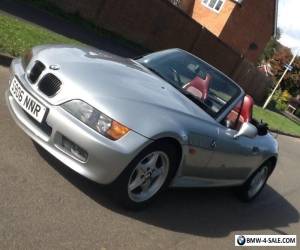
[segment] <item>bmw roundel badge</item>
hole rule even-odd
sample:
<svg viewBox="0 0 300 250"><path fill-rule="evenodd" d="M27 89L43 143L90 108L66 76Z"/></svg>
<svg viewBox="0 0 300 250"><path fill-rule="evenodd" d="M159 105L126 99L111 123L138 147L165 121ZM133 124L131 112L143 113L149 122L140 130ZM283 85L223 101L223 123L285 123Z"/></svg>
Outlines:
<svg viewBox="0 0 300 250"><path fill-rule="evenodd" d="M60 66L56 64L52 65L50 65L49 68L53 70L59 70L60 68Z"/></svg>

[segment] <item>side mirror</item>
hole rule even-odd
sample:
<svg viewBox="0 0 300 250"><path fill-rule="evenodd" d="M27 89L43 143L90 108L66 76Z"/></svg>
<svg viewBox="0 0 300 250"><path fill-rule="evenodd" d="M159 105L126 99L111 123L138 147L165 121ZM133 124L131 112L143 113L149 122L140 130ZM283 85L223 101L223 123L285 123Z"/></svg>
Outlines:
<svg viewBox="0 0 300 250"><path fill-rule="evenodd" d="M251 138L255 138L258 133L258 131L256 127L252 124L248 122L247 123L243 123L240 129L237 133L237 134L234 135L235 140L236 139L241 136L245 136Z"/></svg>

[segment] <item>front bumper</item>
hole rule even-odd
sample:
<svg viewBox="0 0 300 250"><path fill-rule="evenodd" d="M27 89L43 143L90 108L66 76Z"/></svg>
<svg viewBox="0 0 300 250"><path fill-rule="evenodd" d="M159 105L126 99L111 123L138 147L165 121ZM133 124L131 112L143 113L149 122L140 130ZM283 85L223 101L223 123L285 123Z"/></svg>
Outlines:
<svg viewBox="0 0 300 250"><path fill-rule="evenodd" d="M152 141L141 135L131 131L119 140L113 141L99 134L85 125L59 106L52 105L39 95L31 86L26 79L25 74L19 59L15 59L12 63L11 68L11 77L16 76L27 91L49 109L48 113L43 125L41 125L31 119L23 109L18 104L11 95L8 89L5 93L7 105L13 118L22 130L47 151L66 165L78 173L100 184L108 184L113 182L121 173L135 156ZM66 137L88 153L87 161L83 162L73 156L62 147L62 138Z"/></svg>

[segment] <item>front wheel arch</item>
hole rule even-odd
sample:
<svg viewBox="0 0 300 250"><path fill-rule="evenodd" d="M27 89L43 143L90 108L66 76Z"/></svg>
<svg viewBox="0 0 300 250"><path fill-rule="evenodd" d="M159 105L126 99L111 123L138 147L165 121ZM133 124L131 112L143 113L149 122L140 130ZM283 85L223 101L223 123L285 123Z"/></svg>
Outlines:
<svg viewBox="0 0 300 250"><path fill-rule="evenodd" d="M269 162L270 162L271 166L271 171L269 172L269 176L272 174L276 166L277 162L277 158L274 156L272 156L272 157L265 161L264 163Z"/></svg>
<svg viewBox="0 0 300 250"><path fill-rule="evenodd" d="M144 150L149 147L156 144L169 144L173 146L176 150L175 154L176 156L176 158L177 166L174 166L176 170L174 176L172 176L172 180L177 175L178 171L180 168L182 162L183 156L183 151L182 144L176 139L172 137L164 137L160 138L154 140L156 141L154 141L148 145L142 150Z"/></svg>
<svg viewBox="0 0 300 250"><path fill-rule="evenodd" d="M271 157L262 163L259 168L256 169L247 179L242 186L240 186L236 188L236 193L238 197L241 201L248 202L253 200L257 196L258 196L263 189L268 179L274 170L276 165L277 159L276 157ZM256 191L253 195L249 194L250 189L253 188L252 184L251 184L256 177L257 176L262 172L263 168L267 168L266 167L268 168L268 172L266 174L263 185Z"/></svg>
<svg viewBox="0 0 300 250"><path fill-rule="evenodd" d="M176 149L176 153L178 154L178 159L176 159L180 162L181 162L183 151L182 146L179 141L173 138L169 137L164 137L166 138L160 138L154 141L153 143L165 143L173 145Z"/></svg>
<svg viewBox="0 0 300 250"><path fill-rule="evenodd" d="M244 185L258 169L262 166L268 163L270 164L271 168L270 172L269 173L269 177L272 174L276 166L277 162L277 158L275 156L271 156L273 157L270 157L263 161L258 167L254 169L248 174L247 178L245 178L243 183Z"/></svg>

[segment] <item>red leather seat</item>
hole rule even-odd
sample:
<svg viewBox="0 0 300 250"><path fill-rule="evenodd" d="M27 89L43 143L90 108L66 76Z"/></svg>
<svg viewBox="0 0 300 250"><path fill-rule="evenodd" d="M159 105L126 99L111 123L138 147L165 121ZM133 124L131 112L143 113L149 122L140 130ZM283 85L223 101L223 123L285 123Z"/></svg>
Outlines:
<svg viewBox="0 0 300 250"><path fill-rule="evenodd" d="M248 95L247 94L244 98L243 106L242 107L241 114L240 114L243 118L243 122L251 122L252 118L252 114L253 110L254 101L252 97Z"/></svg>
<svg viewBox="0 0 300 250"><path fill-rule="evenodd" d="M229 123L229 127L232 129L239 130L243 123L250 122L251 122L254 102L252 97L248 95L247 94L244 98L243 105L241 108L242 102L239 102L236 106L228 115L226 119ZM239 114L240 112L240 116ZM238 122L237 120L238 118Z"/></svg>
<svg viewBox="0 0 300 250"><path fill-rule="evenodd" d="M202 101L203 101L207 98L208 94L209 84L212 77L208 74L207 74L205 79L203 79L198 76L197 76L190 82L183 87L185 90L191 93Z"/></svg>

